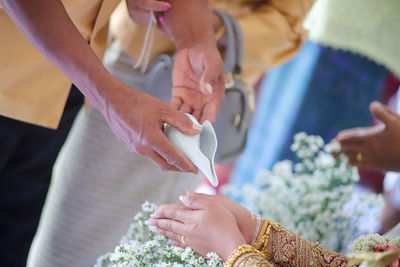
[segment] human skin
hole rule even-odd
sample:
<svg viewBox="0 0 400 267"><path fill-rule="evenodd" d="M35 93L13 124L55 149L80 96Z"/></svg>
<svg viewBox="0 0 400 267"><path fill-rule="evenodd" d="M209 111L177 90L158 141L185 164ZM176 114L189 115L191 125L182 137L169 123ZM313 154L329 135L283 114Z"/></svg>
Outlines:
<svg viewBox="0 0 400 267"><path fill-rule="evenodd" d="M220 201L213 202L201 195L191 195L187 194L180 197L182 204L170 204L160 206L153 216L148 222L148 224L156 227L156 233L163 234L171 239L171 243L177 246L184 247L181 241L181 236L185 236L185 242L197 253L205 257L208 252L215 252L225 261L234 250L241 245L246 244L246 241L240 230L235 217L231 211Z"/></svg>
<svg viewBox="0 0 400 267"><path fill-rule="evenodd" d="M350 164L355 166L384 171L400 171L400 116L388 107L374 101L370 106L370 111L382 124L369 127L349 129L341 131L333 141L339 142L341 145L342 151L348 156ZM361 158L357 159L357 154L361 152Z"/></svg>
<svg viewBox="0 0 400 267"><path fill-rule="evenodd" d="M164 170L170 170L197 173L197 168L170 143L163 133L163 124L167 123L175 127L182 132L189 135L199 134L200 128L191 122L182 112L178 112L169 105L151 96L130 88L112 76L105 68L73 24L61 2L57 0L39 0L35 1L23 0L0 0L1 4L7 13L27 39L77 86L94 107L102 113L116 136L130 151L139 153L149 158ZM191 32L173 33L182 50L205 41L209 35L206 30L206 35L195 27ZM189 12L179 15L188 25L199 22L193 20L198 16L191 17ZM204 5L201 0L191 2L196 9L197 13L208 13L208 10L203 10ZM201 22L212 30L211 23ZM181 0L176 0L178 5ZM219 73L224 73L221 68ZM174 15L172 9L170 15Z"/></svg>

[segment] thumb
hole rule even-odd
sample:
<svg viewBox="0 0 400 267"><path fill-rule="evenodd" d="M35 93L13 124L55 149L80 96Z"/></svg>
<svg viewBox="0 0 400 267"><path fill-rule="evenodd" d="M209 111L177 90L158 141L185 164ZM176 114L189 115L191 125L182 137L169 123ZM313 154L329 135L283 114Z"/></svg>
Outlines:
<svg viewBox="0 0 400 267"><path fill-rule="evenodd" d="M174 127L184 134L189 135L196 135L201 133L201 127L198 123L191 120L185 113L178 111L172 110L164 119L163 121Z"/></svg>
<svg viewBox="0 0 400 267"><path fill-rule="evenodd" d="M217 61L213 61L206 58L205 61L205 68L203 73L200 79L200 86L201 92L205 95L210 95L213 93L214 89L218 87L221 79L223 81L223 69L221 64Z"/></svg>
<svg viewBox="0 0 400 267"><path fill-rule="evenodd" d="M208 199L203 198L200 196L192 194L187 194L185 195L181 195L179 198L182 203L188 208L193 209L199 209L203 210L207 209L208 205L209 205L209 201L206 200Z"/></svg>
<svg viewBox="0 0 400 267"><path fill-rule="evenodd" d="M396 118L396 114L388 107L376 101L370 104L370 110L373 115L379 120L381 121L386 125L391 124Z"/></svg>

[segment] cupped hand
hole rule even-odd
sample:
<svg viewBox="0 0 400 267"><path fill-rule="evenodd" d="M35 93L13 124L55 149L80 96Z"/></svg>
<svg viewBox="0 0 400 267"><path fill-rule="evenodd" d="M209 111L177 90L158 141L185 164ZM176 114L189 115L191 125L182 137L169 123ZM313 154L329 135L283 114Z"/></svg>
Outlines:
<svg viewBox="0 0 400 267"><path fill-rule="evenodd" d="M172 96L170 104L175 108L183 112L191 114L201 123L208 119L211 123L215 122L220 104L223 100L225 91L223 63L218 50L215 45L197 44L184 48L178 51L175 57L172 79L173 83Z"/></svg>
<svg viewBox="0 0 400 267"><path fill-rule="evenodd" d="M154 217L150 219L148 223L156 227L156 232L164 235L170 238L172 244L182 247L185 245L180 241L183 234L187 245L194 249L195 252L205 257L208 252L215 252L225 261L235 249L246 242L237 225L234 215L223 205L219 203L214 203L204 198L199 198L193 199L188 195L181 196L182 204L161 205L155 213Z"/></svg>
<svg viewBox="0 0 400 267"><path fill-rule="evenodd" d="M373 102L370 106L370 111L375 117L383 123L375 126L362 128L357 128L341 131L333 141L337 141L341 144L342 150L349 158L349 164L372 169L388 171L400 171L400 116L389 108L377 102Z"/></svg>
<svg viewBox="0 0 400 267"><path fill-rule="evenodd" d="M201 133L201 128L195 124L183 113L175 110L169 105L156 98L149 95L132 89L124 85L120 85L107 96L105 102L104 107L101 111L116 136L130 151L138 153L149 158L164 170L168 170L197 173L197 169L165 136L163 130L164 122L176 128L183 133L189 135L195 135Z"/></svg>

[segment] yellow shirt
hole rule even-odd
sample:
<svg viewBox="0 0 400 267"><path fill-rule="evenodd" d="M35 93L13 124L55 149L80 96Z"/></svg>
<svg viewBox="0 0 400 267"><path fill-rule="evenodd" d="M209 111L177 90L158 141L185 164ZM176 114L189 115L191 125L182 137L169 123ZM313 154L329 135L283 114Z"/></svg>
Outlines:
<svg viewBox="0 0 400 267"><path fill-rule="evenodd" d="M0 6L0 115L51 128L57 128L60 119L65 105L71 83L67 78L31 45L29 41L19 32L4 10ZM297 51L305 38L305 32L301 26L303 18L314 0L270 0L254 11L243 7L241 0L213 0L212 5L223 11L235 15L242 27L245 43L244 73L242 78L249 83L253 83L270 67L287 59ZM100 58L103 54L106 44L108 29L108 20L111 13L120 1L116 0L62 0L63 4L76 26L85 38L89 40L92 48ZM122 43L127 52L135 59L139 54L142 46L146 28L135 24L130 20L123 3L113 15L112 28L115 35ZM173 52L174 46L171 41L157 34L151 58L158 54L168 52Z"/></svg>
<svg viewBox="0 0 400 267"><path fill-rule="evenodd" d="M262 1L246 0L210 0L212 7L235 16L239 23L242 29L244 41L244 58L242 79L247 83L254 84L266 70L277 64L281 63L288 59L296 53L306 38L306 32L302 26L303 19L315 0L266 0ZM121 2L111 17L110 25L110 29L114 37L120 41L124 49L133 59L137 59L140 53L144 39L146 27L135 24L130 18L125 3ZM154 45L151 52L151 59L162 53L169 53L174 51L174 44L168 39L157 33L155 37ZM260 6L256 8L252 8L252 2L261 2Z"/></svg>
<svg viewBox="0 0 400 267"><path fill-rule="evenodd" d="M0 7L0 105L0 115L27 122L51 128L57 128L72 83L33 46L20 32L8 16L4 9ZM105 50L108 30L108 23L110 15L121 0L62 0L64 5L73 22L85 39L90 40L90 45L97 56L101 57Z"/></svg>

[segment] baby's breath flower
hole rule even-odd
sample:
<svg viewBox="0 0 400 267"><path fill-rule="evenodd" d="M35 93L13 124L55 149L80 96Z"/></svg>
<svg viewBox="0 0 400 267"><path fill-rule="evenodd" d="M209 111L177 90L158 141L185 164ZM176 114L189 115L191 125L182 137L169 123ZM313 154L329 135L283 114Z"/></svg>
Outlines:
<svg viewBox="0 0 400 267"><path fill-rule="evenodd" d="M190 247L182 248L171 245L168 238L164 236L156 234L151 229L146 223L152 213L156 212L157 207L154 203L146 202L142 206L142 211L135 215L134 221L130 226L126 235L122 237L120 245L116 246L113 253L108 253L100 257L96 262L95 267L136 267L143 266L166 267L185 267L194 266L198 267L205 266L223 266L223 261L214 253L212 254L212 262L210 263L195 253Z"/></svg>
<svg viewBox="0 0 400 267"><path fill-rule="evenodd" d="M282 225L310 241L318 241L326 247L338 251L345 251L354 237L359 235L359 225L361 220L368 217L368 213L362 212L381 205L383 199L371 194L368 198L364 192L354 196L354 185L359 179L357 169L349 166L347 158L340 151L340 145L331 142L325 146L321 137L308 135L302 132L295 135L291 149L300 161L293 166L291 161L284 161L276 163L272 170L264 170L259 173L256 182L256 186L248 184L239 189L232 187L223 190L224 194L231 196L255 213L278 222ZM372 224L367 231L371 232L375 230ZM331 152L337 153L337 158L332 157Z"/></svg>

